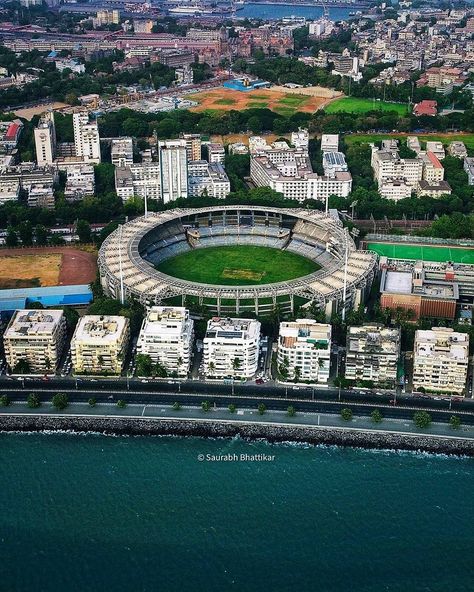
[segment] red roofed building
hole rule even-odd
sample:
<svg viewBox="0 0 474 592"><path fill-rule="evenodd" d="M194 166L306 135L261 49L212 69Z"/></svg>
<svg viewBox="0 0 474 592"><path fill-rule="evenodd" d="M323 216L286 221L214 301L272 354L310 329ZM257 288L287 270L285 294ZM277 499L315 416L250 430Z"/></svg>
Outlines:
<svg viewBox="0 0 474 592"><path fill-rule="evenodd" d="M414 105L413 112L415 116L437 116L437 101L433 100L422 100L421 102Z"/></svg>
<svg viewBox="0 0 474 592"><path fill-rule="evenodd" d="M23 123L18 119L10 122L0 122L0 146L5 149L12 149L16 147L21 131L23 127Z"/></svg>

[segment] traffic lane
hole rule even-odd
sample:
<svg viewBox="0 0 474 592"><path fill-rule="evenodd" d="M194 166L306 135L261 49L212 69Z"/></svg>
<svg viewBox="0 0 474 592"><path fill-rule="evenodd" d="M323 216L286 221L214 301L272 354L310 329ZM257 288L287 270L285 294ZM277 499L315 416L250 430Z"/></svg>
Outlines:
<svg viewBox="0 0 474 592"><path fill-rule="evenodd" d="M239 407L250 407L256 409L259 403L263 402L268 409L281 410L285 411L290 405L295 407L297 411L317 413L339 413L342 408L349 407L356 415L369 416L372 411L377 408L381 410L383 416L389 418L397 418L412 419L416 409L379 405L363 405L357 402L343 401L320 401L271 398L255 398L217 395L205 396L209 402L220 407L226 407L232 402ZM203 400L200 394L191 395L187 393L158 393L150 394L133 392L127 393L119 392L113 393L72 391L67 393L70 401L86 402L92 397L98 402L108 402L123 399L129 403L142 404L172 404L177 401L182 405L199 405ZM447 410L429 410L432 419L446 422L456 412ZM44 392L37 392L39 399L43 402L50 402L55 391L48 393ZM461 422L468 424L474 424L474 414L461 414ZM12 401L22 401L26 400L25 393L17 392L11 394Z"/></svg>
<svg viewBox="0 0 474 592"><path fill-rule="evenodd" d="M367 402L379 404L388 404L396 400L397 406L417 406L429 409L447 409L451 404L452 410L465 411L473 411L473 400L458 400L454 399L450 402L449 398L438 398L416 397L412 395L399 395L395 397L395 393L379 394L347 390L341 390L332 388L324 389L309 387L286 387L279 385L258 385L250 383L234 385L215 383L205 383L197 381L187 381L179 383L175 381L157 381L152 379L143 381L120 378L111 379L54 378L46 381L35 379L27 379L23 382L13 379L2 381L4 388L22 388L26 391L37 391L54 389L60 391L66 389L105 391L120 390L125 394L130 390L154 393L160 392L177 393L200 393L207 396L227 395L250 396L256 398L292 398L309 400L314 398L322 400L339 400L349 402Z"/></svg>

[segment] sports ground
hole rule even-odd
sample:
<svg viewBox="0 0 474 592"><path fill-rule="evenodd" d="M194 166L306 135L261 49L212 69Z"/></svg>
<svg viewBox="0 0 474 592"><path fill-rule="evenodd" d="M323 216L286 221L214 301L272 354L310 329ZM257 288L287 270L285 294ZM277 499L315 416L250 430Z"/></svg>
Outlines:
<svg viewBox="0 0 474 592"><path fill-rule="evenodd" d="M319 269L315 262L294 253L266 247L247 245L228 246L200 248L184 253L160 263L156 268L161 272L174 277L200 283L218 285L255 285L279 282L307 275Z"/></svg>
<svg viewBox="0 0 474 592"><path fill-rule="evenodd" d="M418 260L440 262L452 261L456 263L474 264L474 248L462 248L445 246L419 245L384 243L377 243L371 242L367 244L367 249L374 251L379 255L394 259Z"/></svg>
<svg viewBox="0 0 474 592"><path fill-rule="evenodd" d="M408 109L406 104L396 103L384 101L379 101L365 98L345 97L334 101L325 107L325 112L330 113L345 112L357 114L361 114L373 111L395 111L400 115L407 115Z"/></svg>
<svg viewBox="0 0 474 592"><path fill-rule="evenodd" d="M20 248L0 249L0 289L8 289L65 285L76 285L92 283L95 279L97 271L96 252L65 246L67 247Z"/></svg>
<svg viewBox="0 0 474 592"><path fill-rule="evenodd" d="M282 115L290 115L298 111L312 113L328 102L327 98L312 95L304 93L299 94L271 89L260 89L246 92L225 88L220 88L194 94L190 98L200 104L190 110L195 111L208 111L212 112L238 110L239 111L252 108L261 109L268 108Z"/></svg>

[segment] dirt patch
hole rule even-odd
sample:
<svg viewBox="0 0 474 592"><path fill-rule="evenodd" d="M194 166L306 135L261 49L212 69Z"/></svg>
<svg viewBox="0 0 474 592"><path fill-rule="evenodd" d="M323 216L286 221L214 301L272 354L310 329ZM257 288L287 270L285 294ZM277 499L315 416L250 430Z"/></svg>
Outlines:
<svg viewBox="0 0 474 592"><path fill-rule="evenodd" d="M0 268L0 288L4 289L47 286L54 286L58 284L62 255L60 254L20 254L22 255L4 256L0 259L1 263Z"/></svg>
<svg viewBox="0 0 474 592"><path fill-rule="evenodd" d="M237 269L225 268L220 276L224 279L250 280L257 281L261 280L265 274L265 272L257 272L252 270L244 269Z"/></svg>
<svg viewBox="0 0 474 592"><path fill-rule="evenodd" d="M5 249L0 249L0 288L17 288L43 286L71 285L88 284L95 281L97 272L97 251L89 249L85 250L71 247L45 247L33 248Z"/></svg>
<svg viewBox="0 0 474 592"><path fill-rule="evenodd" d="M40 115L45 112L49 110L53 110L54 111L62 109L69 106L67 104L59 102L49 103L35 106L29 108L19 109L13 112L17 116L25 119L29 121L36 115Z"/></svg>
<svg viewBox="0 0 474 592"><path fill-rule="evenodd" d="M193 94L193 99L199 103L198 107L193 107L190 111L218 111L243 110L254 107L270 109L276 111L285 108L285 114L298 111L312 113L327 104L334 97L320 96L306 92L302 92L311 89L286 89L282 87L266 89L260 89L255 93L251 91L238 91L222 87L205 92Z"/></svg>

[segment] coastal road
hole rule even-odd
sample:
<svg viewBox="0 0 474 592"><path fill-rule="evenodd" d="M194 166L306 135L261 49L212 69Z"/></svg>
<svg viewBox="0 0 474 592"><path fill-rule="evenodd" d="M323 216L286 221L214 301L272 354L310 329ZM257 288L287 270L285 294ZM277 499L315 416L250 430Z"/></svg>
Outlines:
<svg viewBox="0 0 474 592"><path fill-rule="evenodd" d="M171 405L177 401L183 406L199 407L204 399L212 404L220 408L227 408L230 403L234 403L240 408L256 409L259 403L263 402L268 410L285 411L291 404L298 412L318 414L339 414L342 408L349 407L355 416L368 417L374 409L379 409L385 418L411 420L415 411L426 408L417 405L418 401L425 403L423 399L410 401L411 405L394 406L382 400L370 401L362 401L357 398L339 401L316 398L299 398L300 391L289 391L288 396L275 397L271 391L265 392L266 396L255 397L239 393L230 394L226 393L214 394L195 392L165 392L159 391L149 392L116 390L110 387L106 390L99 390L90 385L88 389L61 388L23 389L16 384L13 389L2 387L1 392L8 395L13 402L25 401L29 392L35 392L42 402L49 403L55 393L60 392L67 394L69 401L85 403L91 398L95 398L98 403L116 403L120 398L130 404L147 405ZM452 414L457 414L464 425L474 425L474 414L472 410L451 409L441 408L428 409L433 421L448 422Z"/></svg>
<svg viewBox="0 0 474 592"><path fill-rule="evenodd" d="M210 399L216 397L241 397L258 401L267 400L330 401L348 404L363 403L388 406L396 403L397 408L404 407L446 411L474 413L474 400L443 397L431 398L403 394L396 396L394 392L380 391L364 392L344 389L301 386L296 388L273 383L258 385L252 382L234 385L212 382L205 382L194 380L183 381L149 380L143 382L137 379L116 378L100 379L93 379L65 377L56 377L47 381L26 378L22 380L1 376L0 381L0 392L13 393L20 391L42 393L77 391L76 400L85 400L79 393L95 393L96 398L106 397L110 394L117 394L129 397L134 397L141 402L147 403L155 401L162 401L164 396L172 394L176 397L187 394Z"/></svg>
<svg viewBox="0 0 474 592"><path fill-rule="evenodd" d="M65 411L59 412L49 403L45 403L37 410L29 409L25 402L17 402L6 408L0 408L0 415L44 415L65 416L69 415L95 417L128 417L174 419L184 419L206 421L257 422L265 424L284 424L288 425L334 428L403 434L440 436L449 438L474 439L474 425L462 425L460 429L454 430L445 423L439 422L433 422L427 429L419 430L411 420L384 417L382 422L375 424L367 417L356 416L350 421L345 421L337 414L325 413L301 412L290 418L285 411L272 410L260 415L254 407L241 407L234 413L230 413L227 408L219 407L212 408L209 412L205 412L199 407L190 405L182 407L179 411L166 404L129 404L125 409L119 409L115 403L105 402L92 407L85 403L71 403Z"/></svg>

